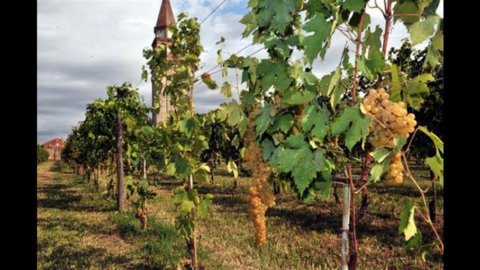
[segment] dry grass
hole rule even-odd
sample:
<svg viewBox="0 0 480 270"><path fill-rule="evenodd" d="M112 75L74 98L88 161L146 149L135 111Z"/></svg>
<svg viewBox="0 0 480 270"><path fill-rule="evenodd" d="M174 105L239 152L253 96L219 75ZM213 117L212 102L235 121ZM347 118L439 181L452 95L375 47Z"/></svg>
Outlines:
<svg viewBox="0 0 480 270"><path fill-rule="evenodd" d="M153 210L151 231L141 233L138 220L128 213L121 218L110 209L102 207L103 211L98 211L98 205L108 205L108 201L97 195L86 186L73 179L71 174L61 174L61 179L54 183L43 166L39 175L39 202L39 219L39 268L56 268L67 269L71 266L84 269L173 269L187 260L183 244L172 230L175 216L171 190L178 182L161 178L157 179L159 184L153 188L158 195L151 203ZM332 197L329 201L313 206L303 205L291 194L282 194L277 200L277 205L268 210L268 243L262 249L255 245L253 224L248 220L246 196L251 179L242 176L238 181L238 188L232 192L233 178L219 171L215 184L199 184L199 192L214 194L213 210L207 219L200 221L198 227L201 266L205 269L337 269L340 264L340 244L341 204L335 204ZM398 233L398 216L403 200L410 198L418 199L418 195L411 185L393 187L377 184L369 187L371 202L368 215L358 224L359 250L359 269L443 269L443 262L439 256L427 254L425 262L419 254L405 251L403 247L403 236ZM420 224L423 236L428 242L432 239L427 227ZM161 239L155 238L159 231L164 235ZM440 206L444 204L440 193ZM125 231L133 232L126 236ZM426 174L418 170L419 175ZM439 214L443 214L442 206Z"/></svg>

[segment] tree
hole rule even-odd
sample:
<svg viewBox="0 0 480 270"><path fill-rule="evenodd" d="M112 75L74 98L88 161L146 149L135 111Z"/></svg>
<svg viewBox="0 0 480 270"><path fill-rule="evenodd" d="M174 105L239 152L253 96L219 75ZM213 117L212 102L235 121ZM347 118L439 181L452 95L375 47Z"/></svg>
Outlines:
<svg viewBox="0 0 480 270"><path fill-rule="evenodd" d="M37 144L37 164L43 163L44 162L48 160L49 156L49 155L48 151L44 149L42 145Z"/></svg>
<svg viewBox="0 0 480 270"><path fill-rule="evenodd" d="M174 189L174 199L177 209L176 227L186 242L191 259L193 269L198 270L196 231L196 219L206 216L208 209L212 202L212 195L200 196L194 187L194 181L206 179L210 169L208 165L202 162L201 155L208 147L208 142L201 128L199 116L194 113L193 90L193 85L195 81L195 72L199 69L200 54L203 50L200 40L200 25L196 19L188 17L183 13L178 16L177 24L169 26L172 36L172 44L170 48L173 60L169 61L165 52L165 47L161 45L153 50L145 50L144 55L150 68L152 83L156 89L164 89L164 94L170 97L171 103L175 105L175 111L170 114L166 124L159 127L160 142L163 148L160 152L164 159L164 164L167 174L174 176L184 183ZM164 78L167 83L163 84Z"/></svg>

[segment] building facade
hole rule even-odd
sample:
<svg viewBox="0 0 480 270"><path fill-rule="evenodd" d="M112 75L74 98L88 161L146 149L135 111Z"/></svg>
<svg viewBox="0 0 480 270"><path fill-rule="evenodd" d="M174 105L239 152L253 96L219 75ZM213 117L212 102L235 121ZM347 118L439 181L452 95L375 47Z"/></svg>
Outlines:
<svg viewBox="0 0 480 270"><path fill-rule="evenodd" d="M59 138L55 138L55 139L50 140L42 144L43 148L49 153L49 157L48 160L60 160L61 158L61 152L62 150L65 146L65 142L63 139Z"/></svg>

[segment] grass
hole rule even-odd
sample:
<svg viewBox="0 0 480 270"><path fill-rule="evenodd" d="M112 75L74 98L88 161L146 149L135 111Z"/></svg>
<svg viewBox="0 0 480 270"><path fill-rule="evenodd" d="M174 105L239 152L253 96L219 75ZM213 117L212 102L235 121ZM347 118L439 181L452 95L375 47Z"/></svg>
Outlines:
<svg viewBox="0 0 480 270"><path fill-rule="evenodd" d="M179 183L156 175L157 186L152 189L159 195L149 203L154 212L149 217L149 227L145 232L131 210L122 214L115 212L115 201L106 198L62 168L58 173L59 179L43 183L39 179L39 222L38 227L39 269L97 269L176 269L188 262L184 241L179 236L174 227L175 215L171 189ZM325 202L311 206L300 203L292 194L284 193L277 198L277 205L267 211L268 223L268 242L263 248L257 248L254 238L254 228L248 217L247 190L252 181L246 177L239 177L237 190L232 190L233 178L224 171L219 170L214 184L198 184L199 193L210 193L214 195L213 209L207 218L198 222L199 261L203 269L338 269L340 262L340 233L342 204L336 204L332 198ZM390 186L381 183L369 185L369 214L356 226L359 240L359 269L443 269L443 262L439 256L427 254L425 262L419 253L407 251L403 248L404 236L398 233L399 213L404 200L410 198L420 202L420 196L412 184L406 183L401 186ZM417 223L425 241L432 241L432 236L428 227L417 219ZM443 192L438 192L440 217L437 226L443 230ZM427 172L418 168L413 172L420 178L428 176ZM39 172L48 172L48 166L41 164L38 168ZM423 187L429 182L420 181Z"/></svg>

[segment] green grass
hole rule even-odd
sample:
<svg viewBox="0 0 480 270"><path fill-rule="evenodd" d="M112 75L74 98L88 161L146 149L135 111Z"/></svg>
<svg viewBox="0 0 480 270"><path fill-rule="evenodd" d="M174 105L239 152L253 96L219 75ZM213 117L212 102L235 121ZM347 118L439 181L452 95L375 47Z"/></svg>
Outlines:
<svg viewBox="0 0 480 270"><path fill-rule="evenodd" d="M160 267L162 269L170 267L174 267L179 264L181 260L187 257L184 246L184 243L174 226L166 223L159 222L150 216L148 222L149 227L145 230L142 229L139 220L135 218L135 212L123 212L114 214L114 220L120 233L124 238L137 243L138 247L135 255L141 258L148 265Z"/></svg>
<svg viewBox="0 0 480 270"><path fill-rule="evenodd" d="M184 241L180 238L174 227L175 214L171 189L180 183L172 179L166 179L158 175L155 181L159 185L153 190L159 195L149 203L153 211L149 217L149 226L147 230L142 229L132 210L122 213L115 212L115 201L95 192L93 188L67 173L43 190L39 205L39 212L42 218L39 223L39 269L69 269L72 264L78 269L174 269L189 262ZM239 177L237 190L232 190L233 178L223 170L218 170L215 184L206 183L197 185L199 192L203 194L210 193L214 195L213 209L207 218L198 222L199 261L203 269L337 269L340 264L340 235L342 204L336 204L332 197L327 201L311 206L300 203L293 194L283 193L276 199L277 205L267 211L268 241L264 247L257 248L254 238L254 228L248 217L247 191L253 180L247 177ZM400 186L389 186L381 183L369 185L370 211L357 226L359 245L358 269L443 269L443 261L437 253L427 253L425 262L419 252L406 251L403 247L405 237L398 233L399 215L404 201L409 198L421 202L419 193L411 183L407 182ZM434 239L429 228L417 218L417 225L427 243ZM427 186L428 171L418 167L414 172L423 188ZM438 191L439 216L438 226L443 232L443 192ZM105 243L77 244L98 236L105 237ZM356 201L359 207L360 199L358 194ZM119 248L119 241L123 247Z"/></svg>

